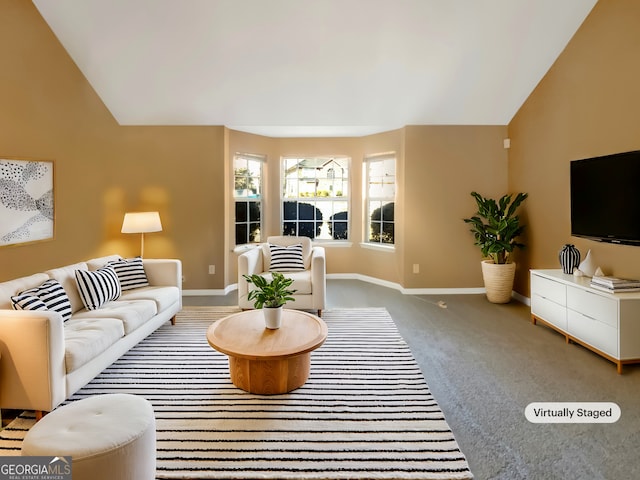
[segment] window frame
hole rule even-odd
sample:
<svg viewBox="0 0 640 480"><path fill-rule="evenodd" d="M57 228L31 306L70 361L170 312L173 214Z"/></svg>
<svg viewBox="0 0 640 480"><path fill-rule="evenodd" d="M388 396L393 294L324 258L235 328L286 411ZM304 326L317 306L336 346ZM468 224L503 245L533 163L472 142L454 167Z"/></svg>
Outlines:
<svg viewBox="0 0 640 480"><path fill-rule="evenodd" d="M289 155L281 157L280 168L281 187L280 192L280 235L298 235L310 237L312 241L335 245L350 242L351 228L351 198L352 158L347 155ZM300 203L308 204L315 208L312 218L300 218ZM331 219L331 216L346 212L346 219ZM297 211L293 212L287 202L296 203ZM318 220L316 216L319 211L322 215L322 220ZM308 162L307 166L299 167L302 162ZM325 175L318 174L319 170L325 170ZM295 230L291 230L291 224L295 224ZM338 208L342 205L346 210ZM298 174L294 174L293 167Z"/></svg>
<svg viewBox="0 0 640 480"><path fill-rule="evenodd" d="M383 153L366 155L363 160L363 198L364 202L363 209L363 240L362 245L366 247L387 249L395 249L396 241L396 232L395 207L397 203L397 192L398 188L397 177L397 156L396 152L387 152ZM372 195L371 188L372 183L371 174L371 166L373 162L384 162L387 161L393 161L393 195ZM380 241L376 241L372 240L372 214L375 210L372 205L372 202L379 202L381 212L380 231L383 232L385 223L390 223L393 227L393 242L383 242L383 235L380 235ZM393 219L390 221L385 221L383 207L389 203L393 204Z"/></svg>
<svg viewBox="0 0 640 480"><path fill-rule="evenodd" d="M252 154L238 152L233 155L232 161L233 201L233 239L235 247L248 246L261 243L265 225L264 216L264 204L266 155ZM236 163L239 160L245 160L247 165L246 173L246 186L250 185L252 176L251 173L250 162L259 162L258 193L253 196L248 194L242 195L238 195L237 182L238 177ZM238 221L237 217L238 209L238 204L243 202L247 204L246 216L246 220ZM243 243L238 243L238 225L246 225L246 233L245 237L247 241ZM258 221L252 221L250 204L257 204L259 217ZM258 222L258 237L251 240L252 231L250 226ZM244 188L245 192L250 188Z"/></svg>

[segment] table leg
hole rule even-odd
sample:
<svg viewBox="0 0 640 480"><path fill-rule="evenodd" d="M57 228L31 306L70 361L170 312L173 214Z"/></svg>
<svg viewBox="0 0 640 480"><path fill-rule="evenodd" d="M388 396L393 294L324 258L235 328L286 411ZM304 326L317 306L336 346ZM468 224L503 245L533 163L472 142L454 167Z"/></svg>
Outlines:
<svg viewBox="0 0 640 480"><path fill-rule="evenodd" d="M287 393L303 385L308 378L310 367L310 352L283 359L277 360L251 360L229 356L230 377L235 386L251 393L262 394L266 395Z"/></svg>

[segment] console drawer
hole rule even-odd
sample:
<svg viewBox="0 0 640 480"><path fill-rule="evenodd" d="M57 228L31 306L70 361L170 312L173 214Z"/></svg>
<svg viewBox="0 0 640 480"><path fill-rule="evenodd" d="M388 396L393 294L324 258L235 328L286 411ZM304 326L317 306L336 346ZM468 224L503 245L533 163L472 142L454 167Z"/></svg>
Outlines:
<svg viewBox="0 0 640 480"><path fill-rule="evenodd" d="M548 299L537 294L537 292L531 296L531 313L554 325L563 331L567 331L567 310L565 306L556 303Z"/></svg>
<svg viewBox="0 0 640 480"><path fill-rule="evenodd" d="M562 306L566 306L566 286L563 284L540 276L533 274L535 275L531 275L531 291L534 292L541 297L546 298Z"/></svg>
<svg viewBox="0 0 640 480"><path fill-rule="evenodd" d="M568 286L567 289L567 307L583 315L607 324L613 328L618 329L618 303L613 299L582 289Z"/></svg>
<svg viewBox="0 0 640 480"><path fill-rule="evenodd" d="M598 350L618 359L618 330L606 324L569 309L567 322L570 335L592 346Z"/></svg>

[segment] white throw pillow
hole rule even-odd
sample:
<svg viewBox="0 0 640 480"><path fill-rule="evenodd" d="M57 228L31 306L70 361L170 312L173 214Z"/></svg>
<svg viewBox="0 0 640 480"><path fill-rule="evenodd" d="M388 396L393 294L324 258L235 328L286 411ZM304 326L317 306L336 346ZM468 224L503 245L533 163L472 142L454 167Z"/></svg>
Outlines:
<svg viewBox="0 0 640 480"><path fill-rule="evenodd" d="M304 264L302 252L302 244L291 245L287 247L271 244L269 244L271 258L269 271L276 272L286 272L304 270Z"/></svg>
<svg viewBox="0 0 640 480"><path fill-rule="evenodd" d="M95 271L81 270L76 270L75 275L79 293L87 310L94 310L99 308L106 303L120 297L121 293L121 286L115 271L112 267L106 266Z"/></svg>
<svg viewBox="0 0 640 480"><path fill-rule="evenodd" d="M49 279L37 287L21 292L17 295L11 297L12 305L15 310L48 310L60 313L64 322L70 318L72 313L70 300L66 292L60 283L54 279Z"/></svg>
<svg viewBox="0 0 640 480"><path fill-rule="evenodd" d="M109 262L106 264L115 270L121 286L121 290L124 291L142 287L149 286L149 284L143 264L143 260L139 257L128 259L121 259Z"/></svg>

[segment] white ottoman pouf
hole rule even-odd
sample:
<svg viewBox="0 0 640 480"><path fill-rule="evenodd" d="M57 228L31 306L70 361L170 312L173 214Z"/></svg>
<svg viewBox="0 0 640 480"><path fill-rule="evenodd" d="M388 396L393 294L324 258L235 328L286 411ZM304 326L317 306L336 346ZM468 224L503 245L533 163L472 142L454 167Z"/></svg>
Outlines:
<svg viewBox="0 0 640 480"><path fill-rule="evenodd" d="M72 456L72 476L74 480L139 480L154 479L156 471L156 437L154 412L150 403L142 397L126 394L105 394L91 397L74 402L58 408L45 416L31 428L24 438L22 449L22 456Z"/></svg>

